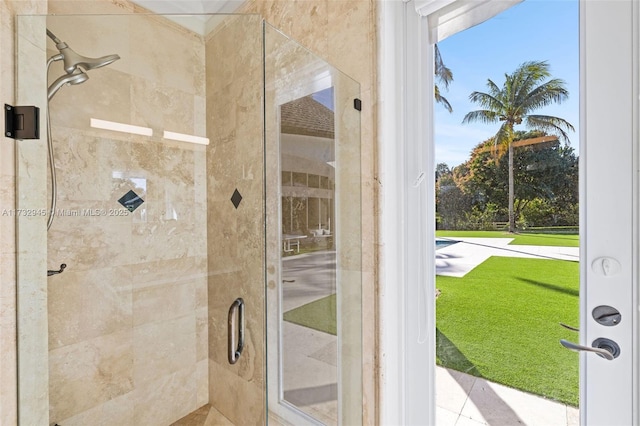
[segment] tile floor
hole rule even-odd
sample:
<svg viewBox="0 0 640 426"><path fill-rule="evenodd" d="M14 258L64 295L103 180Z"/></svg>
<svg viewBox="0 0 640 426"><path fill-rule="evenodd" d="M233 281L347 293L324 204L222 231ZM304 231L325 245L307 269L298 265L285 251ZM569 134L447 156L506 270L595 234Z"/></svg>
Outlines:
<svg viewBox="0 0 640 426"><path fill-rule="evenodd" d="M536 426L579 426L579 412L577 408L501 385L463 373L443 368L436 367L436 422L438 426L476 426L480 425L503 426L521 425Z"/></svg>

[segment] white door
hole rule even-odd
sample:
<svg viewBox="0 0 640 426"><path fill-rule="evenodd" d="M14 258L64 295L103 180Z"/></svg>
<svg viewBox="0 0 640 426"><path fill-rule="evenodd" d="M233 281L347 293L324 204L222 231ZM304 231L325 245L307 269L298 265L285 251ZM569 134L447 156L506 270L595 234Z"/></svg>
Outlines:
<svg viewBox="0 0 640 426"><path fill-rule="evenodd" d="M581 330L578 344L585 348L581 352L580 408L582 425L631 425L640 423L638 409L638 256L639 252L638 181L639 152L638 127L640 71L638 63L640 8L636 0L580 0L581 80L581 141L580 146L581 174ZM381 315L386 320L382 341L383 356L381 390L385 402L381 408L381 419L387 423L434 424L433 364L435 356L432 339L420 337L415 328L421 329L425 321L432 331L435 327L433 291L423 291L433 286L434 257L433 234L427 231L419 241L407 231L434 223L434 204L428 191L433 187L430 177L434 175L432 121L421 118L431 116L433 62L432 46L425 46L424 36L434 33L433 23L451 21L460 31L479 21L473 16L480 8L504 10L505 1L493 0L472 2L457 0L436 1L416 0L401 5L384 2L381 11L381 113L388 118L382 130L380 175L386 186L381 195L383 245L390 248L404 247L408 253L422 252L427 266L416 272L408 256L388 256L380 274L383 280ZM590 349L595 344L608 352L620 348L614 359L608 360ZM416 294L426 298L427 313L415 309ZM406 94L398 101L392 97L394 93ZM415 356L406 354L420 354L420 364L415 363ZM424 374L416 372L417 365L423 365ZM425 170L424 186L416 176L421 176ZM424 153L420 155L406 155L413 152ZM411 72L419 68L426 72Z"/></svg>
<svg viewBox="0 0 640 426"><path fill-rule="evenodd" d="M580 5L581 43L581 173L581 323L580 343L589 348L599 339L607 339L598 346L619 346L619 355L610 361L595 353L581 351L581 424L586 425L625 425L638 424L637 401L637 339L638 189L637 169L638 165L638 3L634 1L599 1L583 0Z"/></svg>

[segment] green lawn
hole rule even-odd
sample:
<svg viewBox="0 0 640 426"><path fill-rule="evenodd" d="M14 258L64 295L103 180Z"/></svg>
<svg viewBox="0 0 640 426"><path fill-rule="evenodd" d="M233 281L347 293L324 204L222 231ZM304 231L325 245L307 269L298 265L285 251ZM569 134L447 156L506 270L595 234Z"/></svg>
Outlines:
<svg viewBox="0 0 640 426"><path fill-rule="evenodd" d="M336 311L336 295L333 294L291 310L284 313L284 320L320 331L335 335L337 334Z"/></svg>
<svg viewBox="0 0 640 426"><path fill-rule="evenodd" d="M579 235L555 234L511 234L501 231L436 231L436 237L444 237L449 238L462 237L473 238L471 237L482 238L514 238L510 245L528 245L551 246L579 247Z"/></svg>
<svg viewBox="0 0 640 426"><path fill-rule="evenodd" d="M492 257L462 278L437 276L436 284L441 293L437 300L437 358L438 364L573 405L578 404L578 354L564 349L558 341L563 338L577 342L577 334L561 327L557 323L578 324L579 263L541 259L525 259Z"/></svg>

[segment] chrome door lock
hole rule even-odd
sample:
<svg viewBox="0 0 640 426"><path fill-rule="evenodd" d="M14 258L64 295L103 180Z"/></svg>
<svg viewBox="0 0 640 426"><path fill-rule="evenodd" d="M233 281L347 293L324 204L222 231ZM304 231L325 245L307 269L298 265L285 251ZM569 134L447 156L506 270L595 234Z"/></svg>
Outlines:
<svg viewBox="0 0 640 426"><path fill-rule="evenodd" d="M593 309L592 314L595 321L602 325L607 326L614 326L618 325L621 321L621 316L620 312L616 309L610 306L605 305L601 305Z"/></svg>

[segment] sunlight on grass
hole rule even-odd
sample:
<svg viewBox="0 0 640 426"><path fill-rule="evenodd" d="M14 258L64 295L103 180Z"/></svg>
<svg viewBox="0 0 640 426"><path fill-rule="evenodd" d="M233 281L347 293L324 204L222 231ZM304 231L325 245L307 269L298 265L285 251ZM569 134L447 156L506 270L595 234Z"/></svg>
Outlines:
<svg viewBox="0 0 640 426"><path fill-rule="evenodd" d="M435 237L457 238L514 238L510 245L524 245L547 246L579 247L579 236L570 234L511 234L501 231L446 231L438 230Z"/></svg>
<svg viewBox="0 0 640 426"><path fill-rule="evenodd" d="M437 300L437 354L438 364L572 405L578 405L578 354L564 349L559 343L560 339L577 340L577 334L561 327L558 323L578 324L579 318L578 275L579 263L551 260L491 257L463 278L437 277L436 284L441 293Z"/></svg>

